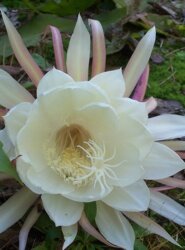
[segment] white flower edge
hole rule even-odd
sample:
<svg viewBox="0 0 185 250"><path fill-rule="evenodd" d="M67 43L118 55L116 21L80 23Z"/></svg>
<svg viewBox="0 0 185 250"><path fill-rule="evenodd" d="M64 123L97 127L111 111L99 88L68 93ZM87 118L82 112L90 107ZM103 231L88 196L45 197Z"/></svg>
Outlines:
<svg viewBox="0 0 185 250"><path fill-rule="evenodd" d="M29 189L25 188L23 188L20 190L6 201L3 205L0 206L0 233L4 232L4 231L10 227L20 219L21 219L26 212L30 207L36 200L38 197L38 195L34 193L32 193Z"/></svg>
<svg viewBox="0 0 185 250"><path fill-rule="evenodd" d="M1 69L0 70L0 90L1 88L0 95L0 105L1 105L9 109L22 102L28 102L32 103L34 101L34 97L15 80L5 71Z"/></svg>

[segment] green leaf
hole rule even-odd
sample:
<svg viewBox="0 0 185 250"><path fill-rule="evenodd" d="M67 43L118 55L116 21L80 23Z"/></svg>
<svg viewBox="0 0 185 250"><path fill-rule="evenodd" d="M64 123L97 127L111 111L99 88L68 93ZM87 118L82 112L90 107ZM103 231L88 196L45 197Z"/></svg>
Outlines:
<svg viewBox="0 0 185 250"><path fill-rule="evenodd" d="M50 229L47 233L45 239L46 240L45 244L47 248L47 249L51 250L53 249L57 249L58 241L62 239L62 234L61 229L60 227L56 228L57 227Z"/></svg>
<svg viewBox="0 0 185 250"><path fill-rule="evenodd" d="M136 237L137 238L143 237L148 235L151 233L149 231L143 228L137 224L133 222L132 221L132 226L134 230Z"/></svg>
<svg viewBox="0 0 185 250"><path fill-rule="evenodd" d="M108 28L114 24L118 22L126 16L126 12L127 12L126 8L121 8L119 9L115 9L111 11L98 15L97 15L93 18L96 19L100 21L105 31L106 28Z"/></svg>
<svg viewBox="0 0 185 250"><path fill-rule="evenodd" d="M44 70L50 67L51 67L51 66L45 58L44 58L40 55L36 53L33 53L32 56L35 61L37 64L38 65Z"/></svg>
<svg viewBox="0 0 185 250"><path fill-rule="evenodd" d="M45 242L44 242L39 245L31 249L34 250L48 250L45 244Z"/></svg>
<svg viewBox="0 0 185 250"><path fill-rule="evenodd" d="M74 0L62 0L57 2L59 3L50 0L44 3L39 6L38 7L39 10L45 12L59 15L60 16L72 15L77 14L85 10L94 4L97 0L82 0L78 1Z"/></svg>
<svg viewBox="0 0 185 250"><path fill-rule="evenodd" d="M37 45L41 39L42 32L43 33L46 29L47 25L52 25L57 27L63 32L72 32L75 22L74 20L70 20L66 18L61 18L57 16L49 14L40 14L38 15L33 17L31 21L27 23L18 30L26 46L28 47ZM5 35L0 37L0 56L7 57L13 54L7 35Z"/></svg>
<svg viewBox="0 0 185 250"><path fill-rule="evenodd" d="M0 172L2 172L14 178L19 182L21 182L19 178L15 168L12 165L9 159L5 153L2 148L3 146L1 142L0 143Z"/></svg>
<svg viewBox="0 0 185 250"><path fill-rule="evenodd" d="M63 239L61 228L62 227L56 227L54 223L53 222L45 212L43 212L35 224L34 227L45 235L45 242L39 246L37 246L42 248L35 249L35 248L32 250L48 250L57 249L57 245L59 240Z"/></svg>
<svg viewBox="0 0 185 250"><path fill-rule="evenodd" d="M32 82L26 81L28 82L23 83L23 87L27 89L28 90L34 87L34 84Z"/></svg>
<svg viewBox="0 0 185 250"><path fill-rule="evenodd" d="M87 217L92 224L95 220L96 212L96 202L88 202L90 203L85 203L85 207L84 210Z"/></svg>
<svg viewBox="0 0 185 250"><path fill-rule="evenodd" d="M34 226L35 227L40 231L41 231L41 232L46 234L51 228L55 228L54 222L52 221L51 220L49 217L46 213L42 213L41 215Z"/></svg>
<svg viewBox="0 0 185 250"><path fill-rule="evenodd" d="M140 240L136 239L135 241L134 250L147 250L147 248Z"/></svg>

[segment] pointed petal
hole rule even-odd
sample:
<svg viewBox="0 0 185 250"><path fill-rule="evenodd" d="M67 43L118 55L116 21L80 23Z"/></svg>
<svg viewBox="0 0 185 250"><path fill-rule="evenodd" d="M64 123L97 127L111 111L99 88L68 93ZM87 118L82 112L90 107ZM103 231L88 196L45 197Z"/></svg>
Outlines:
<svg viewBox="0 0 185 250"><path fill-rule="evenodd" d="M167 186L172 188L172 187L185 189L185 180L178 179L173 177L171 177L167 178L158 180L156 181L165 185L167 185Z"/></svg>
<svg viewBox="0 0 185 250"><path fill-rule="evenodd" d="M106 61L106 54L105 39L103 30L102 26L100 22L96 20L89 19L89 25L91 26L92 32L92 36L93 42L92 47L93 47L92 66L92 77L100 73L105 71Z"/></svg>
<svg viewBox="0 0 185 250"><path fill-rule="evenodd" d="M118 97L122 97L123 93L125 89L125 84L123 76L122 71L121 69L117 70L116 70L104 72L97 75L90 80L93 83L97 85L101 88L107 93L110 98Z"/></svg>
<svg viewBox="0 0 185 250"><path fill-rule="evenodd" d="M10 110L4 117L5 122L5 126L7 130L9 136L13 145L16 145L16 141L17 135L20 130L24 125L27 119L32 106L30 103L20 103Z"/></svg>
<svg viewBox="0 0 185 250"><path fill-rule="evenodd" d="M183 169L185 169L185 164L177 154L166 146L159 143L153 143L153 145L151 151L148 155L144 160L143 162L143 166L145 170L143 178L152 180L165 178L175 174Z"/></svg>
<svg viewBox="0 0 185 250"><path fill-rule="evenodd" d="M26 248L27 241L28 237L28 235L32 227L35 223L41 214L41 211L38 206L38 203L37 203L26 218L22 227L21 228L19 235L19 250L25 250Z"/></svg>
<svg viewBox="0 0 185 250"><path fill-rule="evenodd" d="M89 234L93 236L93 237L97 239L103 243L109 246L114 247L114 245L113 245L106 240L95 228L96 227L93 227L86 216L84 212L82 212L82 215L79 221L80 226Z"/></svg>
<svg viewBox="0 0 185 250"><path fill-rule="evenodd" d="M175 151L185 151L185 141L177 141L173 140L175 141L161 141L160 143L165 145Z"/></svg>
<svg viewBox="0 0 185 250"><path fill-rule="evenodd" d="M53 26L49 26L52 34L53 48L54 48L55 60L57 69L61 70L62 71L66 71L65 59L64 58L64 53L62 39L59 29Z"/></svg>
<svg viewBox="0 0 185 250"><path fill-rule="evenodd" d="M15 54L18 61L22 67L28 75L33 82L34 82L36 86L42 77L43 75L43 73L42 72L31 56L23 42L21 37L13 25L10 21L8 17L1 11L1 12L3 19L9 38L12 48Z"/></svg>
<svg viewBox="0 0 185 250"><path fill-rule="evenodd" d="M21 218L23 217L23 216L30 207L36 200L39 197L26 188L23 188L20 190L10 198L2 205L0 207L0 233L4 232L7 229L15 223Z"/></svg>
<svg viewBox="0 0 185 250"><path fill-rule="evenodd" d="M151 201L149 207L151 209L157 213L171 220L180 225L185 225L185 207L176 202L172 199L165 195L159 192L153 191L151 191Z"/></svg>
<svg viewBox="0 0 185 250"><path fill-rule="evenodd" d="M135 237L134 232L130 224L122 214L114 209L113 209L102 202L98 200L97 205L97 212L95 220L98 227L100 231L106 239L112 243L113 244L119 247L124 248L127 250L133 250L134 243Z"/></svg>
<svg viewBox="0 0 185 250"><path fill-rule="evenodd" d="M174 244L178 246L180 245L166 232L166 230L159 225L148 217L141 213L131 212L124 212L124 213L128 218L136 223L140 226L142 227L151 233L157 234L158 235L169 241Z"/></svg>
<svg viewBox="0 0 185 250"><path fill-rule="evenodd" d="M65 240L63 245L62 250L64 250L75 240L77 233L78 229L78 225L76 224L69 226L64 226L62 227L62 231L64 236L64 240Z"/></svg>
<svg viewBox="0 0 185 250"><path fill-rule="evenodd" d="M47 73L46 73L39 83L37 90L37 96L38 96L45 93L46 92L57 87L61 87L65 84L70 82L74 82L74 80L67 74L61 71L54 68Z"/></svg>
<svg viewBox="0 0 185 250"><path fill-rule="evenodd" d="M113 208L114 208L120 211L143 211L147 210L149 204L150 198L150 193L148 188L144 181L139 181L129 186L122 188L118 187L114 187L113 191L105 197L102 201Z"/></svg>
<svg viewBox="0 0 185 250"><path fill-rule="evenodd" d="M74 224L78 222L81 216L83 209L84 206L83 203L76 202L63 197L64 196L58 195L43 194L41 197L42 199L43 205L51 220L53 220L56 226L69 226Z"/></svg>
<svg viewBox="0 0 185 250"><path fill-rule="evenodd" d="M3 149L6 154L10 160L12 160L16 158L17 156L17 152L16 154L15 148L10 139L7 133L7 131L5 127L4 129L0 131L0 143L1 141L3 145Z"/></svg>
<svg viewBox="0 0 185 250"><path fill-rule="evenodd" d="M146 91L148 82L149 72L149 65L147 65L138 81L132 97L132 99L139 101L143 101Z"/></svg>
<svg viewBox="0 0 185 250"><path fill-rule="evenodd" d="M31 102L31 104L34 100L34 97L25 89L4 70L0 69L0 105L1 105L9 109L22 102Z"/></svg>
<svg viewBox="0 0 185 250"><path fill-rule="evenodd" d="M141 40L137 46L125 69L124 72L124 76L126 84L126 90L124 95L127 97L131 94L137 82L144 70L147 64L151 54L154 44L156 36L156 31L154 26L153 28L151 28Z"/></svg>
<svg viewBox="0 0 185 250"><path fill-rule="evenodd" d="M179 138L185 136L185 116L175 115L169 114L165 114L163 115L157 116L149 119L148 128L152 134L156 141L157 140L161 140Z"/></svg>
<svg viewBox="0 0 185 250"><path fill-rule="evenodd" d="M74 31L70 40L70 41L67 53L67 71L72 78L77 81L83 81L88 79L89 60L90 56L90 36L84 23L80 15L79 14L78 18Z"/></svg>

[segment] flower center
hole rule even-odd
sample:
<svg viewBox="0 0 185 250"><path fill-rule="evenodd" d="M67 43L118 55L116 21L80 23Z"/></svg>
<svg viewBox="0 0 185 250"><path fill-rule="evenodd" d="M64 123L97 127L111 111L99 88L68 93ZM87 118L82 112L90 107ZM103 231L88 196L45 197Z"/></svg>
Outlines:
<svg viewBox="0 0 185 250"><path fill-rule="evenodd" d="M52 143L47 142L44 146L45 155L49 167L53 170L67 182L72 182L74 185L81 186L87 183L90 180L87 178L80 179L87 175L88 170L80 166L85 165L89 167L91 166L91 162L86 156L84 152L77 146L83 145L83 141L89 140L90 136L86 130L80 126L75 124L69 126L65 126L58 131L55 136Z"/></svg>
<svg viewBox="0 0 185 250"><path fill-rule="evenodd" d="M47 162L49 167L53 170L67 182L69 182L78 187L85 186L90 182L94 184L94 186L99 182L102 192L109 187L107 183L107 178L117 180L118 178L115 173L113 169L119 166L122 162L114 165L108 164L115 157L116 153L114 151L111 157L106 158L105 145L99 145L94 141L91 138L90 134L82 127L73 123L72 125L64 127L57 132L53 143L47 142L44 146L44 150Z"/></svg>

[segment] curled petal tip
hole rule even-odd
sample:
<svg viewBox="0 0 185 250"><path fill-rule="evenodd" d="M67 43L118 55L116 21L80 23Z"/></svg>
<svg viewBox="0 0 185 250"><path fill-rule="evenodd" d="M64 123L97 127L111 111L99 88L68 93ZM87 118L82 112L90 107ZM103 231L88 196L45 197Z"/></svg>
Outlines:
<svg viewBox="0 0 185 250"><path fill-rule="evenodd" d="M58 69L65 72L66 71L66 67L65 63L64 54L63 46L62 37L60 33L60 31L59 29L55 27L50 25L49 27L51 31L52 35L53 46L54 50L55 60L57 69Z"/></svg>
<svg viewBox="0 0 185 250"><path fill-rule="evenodd" d="M92 65L92 77L95 76L95 75L105 71L106 58L106 54L105 39L103 29L100 22L96 20L89 19L88 21L90 26L91 26L92 32L92 36L93 42L92 46L93 50L93 53L92 58L93 56Z"/></svg>
<svg viewBox="0 0 185 250"><path fill-rule="evenodd" d="M157 106L157 101L154 97L150 97L145 103L147 111L148 111L148 113L152 112Z"/></svg>

